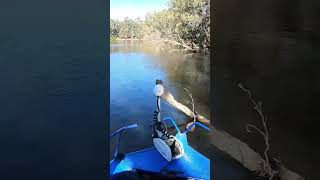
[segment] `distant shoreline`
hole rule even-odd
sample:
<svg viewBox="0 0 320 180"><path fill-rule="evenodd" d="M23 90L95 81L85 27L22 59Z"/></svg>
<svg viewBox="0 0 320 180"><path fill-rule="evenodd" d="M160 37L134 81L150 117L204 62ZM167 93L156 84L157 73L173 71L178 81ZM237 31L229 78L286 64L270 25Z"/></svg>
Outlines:
<svg viewBox="0 0 320 180"><path fill-rule="evenodd" d="M123 41L130 40L137 40L142 41L146 39L132 38L117 38L114 40L119 40Z"/></svg>
<svg viewBox="0 0 320 180"><path fill-rule="evenodd" d="M155 42L158 45L162 45L160 46L167 45L176 46L176 47L172 49L181 50L188 54L191 53L197 53L202 52L198 49L190 49L190 47L186 46L175 41L164 39L153 39L137 38L113 38L115 39L111 40L112 42L119 41L143 41L144 43L146 42L154 44ZM201 51L204 52L207 54L210 52L208 51ZM181 48L176 48L179 47Z"/></svg>

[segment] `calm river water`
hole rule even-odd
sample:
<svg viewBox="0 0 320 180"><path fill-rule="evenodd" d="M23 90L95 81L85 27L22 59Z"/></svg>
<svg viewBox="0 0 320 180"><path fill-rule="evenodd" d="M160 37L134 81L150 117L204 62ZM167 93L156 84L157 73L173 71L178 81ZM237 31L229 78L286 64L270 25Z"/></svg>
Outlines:
<svg viewBox="0 0 320 180"><path fill-rule="evenodd" d="M184 87L190 90L193 94L196 105L196 110L210 119L210 104L209 100L210 90L210 62L208 56L192 56L179 53L170 52L170 50L143 43L126 41L127 42L120 42L111 45L110 70L110 103L111 133L122 126L137 123L139 128L134 130L123 136L124 142L122 147L124 151L128 152L152 145L151 132L150 124L152 123L152 118L153 112L156 108L156 99L153 93L153 89L156 79L162 79L173 94L179 101L185 104L188 99ZM172 116L181 124L187 119L182 113L172 108L163 101L163 116Z"/></svg>

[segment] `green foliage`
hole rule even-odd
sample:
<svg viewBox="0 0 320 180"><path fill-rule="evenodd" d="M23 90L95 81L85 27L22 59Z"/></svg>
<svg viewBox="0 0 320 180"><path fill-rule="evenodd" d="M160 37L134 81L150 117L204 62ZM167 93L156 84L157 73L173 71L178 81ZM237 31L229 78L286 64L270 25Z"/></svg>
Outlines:
<svg viewBox="0 0 320 180"><path fill-rule="evenodd" d="M117 20L111 19L110 22L110 32L112 37L118 37L119 35L120 30L121 26L121 22Z"/></svg>
<svg viewBox="0 0 320 180"><path fill-rule="evenodd" d="M132 19L126 18L122 21L112 20L110 26L111 35L117 38L136 38L140 39L157 38L161 37L162 39L171 41L181 45L185 48L199 50L208 50L210 47L210 4L209 0L169 0L168 9L157 12L149 13L146 16L144 21L137 19Z"/></svg>
<svg viewBox="0 0 320 180"><path fill-rule="evenodd" d="M111 36L110 39L110 43L115 43L116 42L116 38L113 36Z"/></svg>
<svg viewBox="0 0 320 180"><path fill-rule="evenodd" d="M111 19L110 25L110 29L111 35L112 36L116 38L125 38L123 39L132 38L142 38L143 33L142 29L143 21L142 21L139 19L129 19L127 16L123 21L119 21L117 20Z"/></svg>
<svg viewBox="0 0 320 180"><path fill-rule="evenodd" d="M201 49L210 48L210 4L209 0L171 0L169 3L169 11L173 13L175 23L174 28L178 41L183 41L187 44L193 47L196 46Z"/></svg>

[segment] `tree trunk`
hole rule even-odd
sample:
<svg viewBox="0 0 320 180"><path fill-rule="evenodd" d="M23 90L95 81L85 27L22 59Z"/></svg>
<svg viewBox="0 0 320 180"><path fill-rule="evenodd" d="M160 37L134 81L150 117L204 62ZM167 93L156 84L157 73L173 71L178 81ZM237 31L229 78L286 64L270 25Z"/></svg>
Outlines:
<svg viewBox="0 0 320 180"><path fill-rule="evenodd" d="M184 47L184 48L193 52L197 52L197 50L185 44L180 43L176 41L170 40L164 40L164 42L168 42L168 43L180 46Z"/></svg>

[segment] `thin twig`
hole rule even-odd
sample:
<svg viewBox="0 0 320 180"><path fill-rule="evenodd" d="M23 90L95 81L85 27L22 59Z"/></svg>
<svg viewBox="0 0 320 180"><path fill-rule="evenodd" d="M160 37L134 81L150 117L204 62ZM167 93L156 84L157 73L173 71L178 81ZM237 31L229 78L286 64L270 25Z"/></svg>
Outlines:
<svg viewBox="0 0 320 180"><path fill-rule="evenodd" d="M191 100L191 102L189 101L187 101L187 104L191 104L192 105L193 119L195 124L196 120L196 116L195 112L194 101L192 95L188 89L186 88L184 88L185 90L188 94Z"/></svg>
<svg viewBox="0 0 320 180"><path fill-rule="evenodd" d="M265 159L263 161L263 170L264 171L260 172L261 177L267 174L269 176L269 180L272 180L277 173L278 171L272 169L269 159L268 152L270 150L269 137L268 129L267 124L267 119L266 119L262 109L262 102L260 101L257 102L253 99L251 91L247 89L240 83L238 85L240 89L242 89L248 96L250 100L254 106L253 109L257 111L261 119L262 124L263 126L263 130L252 124L248 124L246 127L247 132L252 132L251 129L255 129L257 131L264 137L265 143L264 157Z"/></svg>

